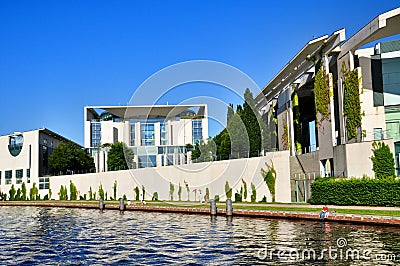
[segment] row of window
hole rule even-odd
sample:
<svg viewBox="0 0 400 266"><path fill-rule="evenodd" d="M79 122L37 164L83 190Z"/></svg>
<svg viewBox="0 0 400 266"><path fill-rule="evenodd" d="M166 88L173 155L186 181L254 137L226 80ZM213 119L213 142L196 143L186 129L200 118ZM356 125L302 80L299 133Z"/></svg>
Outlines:
<svg viewBox="0 0 400 266"><path fill-rule="evenodd" d="M141 146L155 146L155 123L140 123L141 141ZM91 122L91 147L99 147L101 144L101 122ZM193 143L196 143L203 139L202 128L202 120L192 120L192 127ZM168 145L168 132L164 122L160 124L160 133L161 145ZM131 121L130 128L130 132L131 136L130 145L135 147L135 142L136 138L135 129L136 131L135 123Z"/></svg>
<svg viewBox="0 0 400 266"><path fill-rule="evenodd" d="M156 159L156 155L149 155L145 156L138 156L139 162L139 168L156 167L157 165ZM171 154L166 155L168 156L161 156L161 166L172 165L174 165L174 156ZM175 163L179 165L180 163L181 165L181 156L176 156L175 158L176 162ZM185 165L187 162L187 156L185 155L183 164L184 163Z"/></svg>
<svg viewBox="0 0 400 266"><path fill-rule="evenodd" d="M12 184L13 171L11 170L7 170L5 171L4 172L4 184L6 185ZM16 184L22 184L23 180L23 169L17 169L16 171L15 169ZM28 183L30 183L30 169L26 169L27 184ZM2 171L0 171L0 185L2 185L3 183Z"/></svg>

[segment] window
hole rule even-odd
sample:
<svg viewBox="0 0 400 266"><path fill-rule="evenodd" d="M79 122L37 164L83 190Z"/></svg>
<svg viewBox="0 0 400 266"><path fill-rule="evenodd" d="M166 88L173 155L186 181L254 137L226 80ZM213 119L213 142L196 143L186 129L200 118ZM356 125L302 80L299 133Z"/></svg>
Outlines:
<svg viewBox="0 0 400 266"><path fill-rule="evenodd" d="M101 122L93 121L91 123L91 146L94 147L99 147L101 144Z"/></svg>
<svg viewBox="0 0 400 266"><path fill-rule="evenodd" d="M39 180L39 189L49 189L49 177L40 177Z"/></svg>
<svg viewBox="0 0 400 266"><path fill-rule="evenodd" d="M155 144L154 124L155 123L144 123L142 124L141 125L141 134L142 140L141 142L142 146L154 146Z"/></svg>
<svg viewBox="0 0 400 266"><path fill-rule="evenodd" d="M5 171L5 184L7 185L12 183L12 170L9 170Z"/></svg>
<svg viewBox="0 0 400 266"><path fill-rule="evenodd" d="M21 184L22 182L23 173L23 169L19 169L17 170L16 171L16 184Z"/></svg>
<svg viewBox="0 0 400 266"><path fill-rule="evenodd" d="M30 169L26 169L27 183L30 183Z"/></svg>
<svg viewBox="0 0 400 266"><path fill-rule="evenodd" d="M8 148L11 155L14 156L14 157L19 155L22 149L23 143L23 136L21 135L17 135L15 136L10 136L9 141L9 143Z"/></svg>
<svg viewBox="0 0 400 266"><path fill-rule="evenodd" d="M174 164L173 160L174 156L172 154L168 154L167 157L167 161L168 159L167 165L173 165Z"/></svg>
<svg viewBox="0 0 400 266"><path fill-rule="evenodd" d="M160 123L160 131L161 145L168 145L168 136L165 123Z"/></svg>
<svg viewBox="0 0 400 266"><path fill-rule="evenodd" d="M155 167L156 165L156 156L154 155L147 155L145 156L139 156L139 168Z"/></svg>
<svg viewBox="0 0 400 266"><path fill-rule="evenodd" d="M193 135L192 143L195 144L201 141L203 137L202 132L202 120L192 120L192 137Z"/></svg>
<svg viewBox="0 0 400 266"><path fill-rule="evenodd" d="M382 128L374 128L373 133L374 131L374 140L381 140L383 139L383 135Z"/></svg>

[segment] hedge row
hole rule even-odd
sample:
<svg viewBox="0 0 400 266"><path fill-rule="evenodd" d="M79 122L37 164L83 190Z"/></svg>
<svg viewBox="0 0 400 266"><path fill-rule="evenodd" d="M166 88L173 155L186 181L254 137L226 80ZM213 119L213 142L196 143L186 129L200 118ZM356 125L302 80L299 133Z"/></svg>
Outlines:
<svg viewBox="0 0 400 266"><path fill-rule="evenodd" d="M400 180L383 180L364 178L328 178L330 179L320 178L311 184L311 194L310 203L315 204L353 205L378 206L400 206Z"/></svg>

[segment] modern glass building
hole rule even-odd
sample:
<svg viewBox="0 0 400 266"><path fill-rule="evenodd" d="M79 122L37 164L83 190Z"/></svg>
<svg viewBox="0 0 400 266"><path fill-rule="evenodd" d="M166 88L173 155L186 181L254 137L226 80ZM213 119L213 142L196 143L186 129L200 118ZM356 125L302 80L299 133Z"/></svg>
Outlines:
<svg viewBox="0 0 400 266"><path fill-rule="evenodd" d="M208 132L207 105L167 105L145 106L95 106L85 107L85 148L89 149L94 157L97 171L102 172L108 170L106 165L108 146L103 144L110 144L118 141L123 142L134 152L134 160L133 164L135 168L155 167L173 165L178 165L190 163L190 152L187 148L187 144L193 145L202 140L206 140Z"/></svg>

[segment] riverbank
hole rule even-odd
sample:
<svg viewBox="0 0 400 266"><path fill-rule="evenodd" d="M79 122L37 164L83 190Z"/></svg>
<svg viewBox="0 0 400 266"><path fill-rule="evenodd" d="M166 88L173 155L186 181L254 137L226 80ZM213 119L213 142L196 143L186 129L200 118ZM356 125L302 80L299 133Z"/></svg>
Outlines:
<svg viewBox="0 0 400 266"><path fill-rule="evenodd" d="M240 203L234 203L233 208L233 215L237 216L261 218L295 219L320 221L319 214L321 206L317 205L295 204L262 204ZM364 224L383 225L400 226L400 208L394 207L345 206L330 206L330 209L336 211L328 217L325 221L355 223ZM140 202L135 202L127 201L125 207L126 211L165 212L210 215L209 205L192 202L151 202L144 204ZM81 208L88 209L99 209L99 203L95 201L4 201L0 202L0 206L25 206L48 207ZM105 210L119 210L119 203L116 201L105 201ZM224 203L218 203L217 208L217 215L225 216L226 211Z"/></svg>

